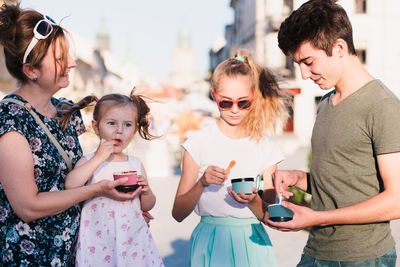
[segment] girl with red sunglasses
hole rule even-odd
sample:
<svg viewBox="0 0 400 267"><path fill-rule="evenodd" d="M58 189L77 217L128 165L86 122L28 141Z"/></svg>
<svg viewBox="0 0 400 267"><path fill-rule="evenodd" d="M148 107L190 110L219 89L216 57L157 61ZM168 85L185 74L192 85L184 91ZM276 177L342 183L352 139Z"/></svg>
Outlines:
<svg viewBox="0 0 400 267"><path fill-rule="evenodd" d="M234 57L226 60L219 64L214 73L212 94L217 103L220 113L220 117L217 122L198 131L188 138L183 144L184 152L182 167L182 176L178 187L172 212L174 218L179 222L183 220L194 210L202 219L193 232L191 238L190 266L277 266L271 243L265 229L249 207L249 202L258 209L262 209L264 200L273 204L275 197L268 194L266 190L258 196L256 188L250 195L232 193L230 178L256 177L260 172L267 178L276 169L277 163L284 159L277 143L269 136L274 133L280 119L286 118L286 108L276 80L270 72L256 64L246 51L242 50ZM236 160L235 166L227 173L225 169L231 160ZM270 178L263 189L273 188Z"/></svg>

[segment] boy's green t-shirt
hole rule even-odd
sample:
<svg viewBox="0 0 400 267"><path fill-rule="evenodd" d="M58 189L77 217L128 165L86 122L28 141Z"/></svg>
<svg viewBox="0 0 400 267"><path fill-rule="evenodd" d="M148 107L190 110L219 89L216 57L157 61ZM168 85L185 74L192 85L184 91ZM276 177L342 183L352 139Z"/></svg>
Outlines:
<svg viewBox="0 0 400 267"><path fill-rule="evenodd" d="M329 210L350 206L371 198L384 190L377 163L377 154L400 152L400 102L394 94L378 80L373 80L334 106L331 101L331 97L335 92L330 92L322 98L318 111L312 135L312 158L310 171L311 175L312 209L320 211ZM312 227L304 253L319 259L335 261L359 261L384 256L395 244L391 234L389 222L355 225L336 225Z"/></svg>

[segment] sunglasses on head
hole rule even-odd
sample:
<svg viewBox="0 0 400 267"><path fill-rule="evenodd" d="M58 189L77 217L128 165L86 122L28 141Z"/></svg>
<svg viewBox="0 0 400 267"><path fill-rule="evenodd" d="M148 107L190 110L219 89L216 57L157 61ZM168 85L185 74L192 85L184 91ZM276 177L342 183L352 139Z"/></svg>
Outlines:
<svg viewBox="0 0 400 267"><path fill-rule="evenodd" d="M39 20L36 24L33 30L34 36L28 46L25 52L23 59L23 64L25 64L28 56L35 46L39 40L45 39L51 34L53 30L53 26L51 25L57 25L53 19L48 16L43 16L43 19Z"/></svg>
<svg viewBox="0 0 400 267"><path fill-rule="evenodd" d="M231 110L235 104L237 105L238 109L242 110L246 110L250 108L252 104L253 100L253 98L249 99L239 99L235 100L221 99L218 98L216 93L213 90L213 95L218 105L219 109L224 110Z"/></svg>

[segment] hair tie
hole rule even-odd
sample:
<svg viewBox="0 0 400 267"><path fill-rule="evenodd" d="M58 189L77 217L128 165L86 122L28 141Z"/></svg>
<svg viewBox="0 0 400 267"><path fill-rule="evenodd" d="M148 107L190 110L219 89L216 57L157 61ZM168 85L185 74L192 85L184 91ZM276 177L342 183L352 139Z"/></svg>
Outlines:
<svg viewBox="0 0 400 267"><path fill-rule="evenodd" d="M244 63L245 62L245 58L241 56L236 56L235 59L239 61Z"/></svg>

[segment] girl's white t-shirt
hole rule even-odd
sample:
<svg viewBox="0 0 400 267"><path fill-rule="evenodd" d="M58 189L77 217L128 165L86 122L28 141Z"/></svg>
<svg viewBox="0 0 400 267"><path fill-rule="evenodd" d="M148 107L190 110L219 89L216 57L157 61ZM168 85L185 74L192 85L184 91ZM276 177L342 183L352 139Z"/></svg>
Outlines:
<svg viewBox="0 0 400 267"><path fill-rule="evenodd" d="M246 204L241 204L234 200L228 193L228 188L231 187L231 179L238 178L251 177L255 180L257 175L272 165L278 163L284 159L283 153L276 141L271 138L266 136L259 141L248 137L240 139L232 139L224 135L218 128L216 123L214 123L192 134L182 145L185 150L190 154L199 167L197 179L201 177L208 166L216 166L226 169L231 160L235 160L236 164L231 170L228 175L228 179L221 185L217 185L213 184L205 188L195 208L195 212L201 216L214 216L225 217L229 216L241 218L246 218L255 217Z"/></svg>

